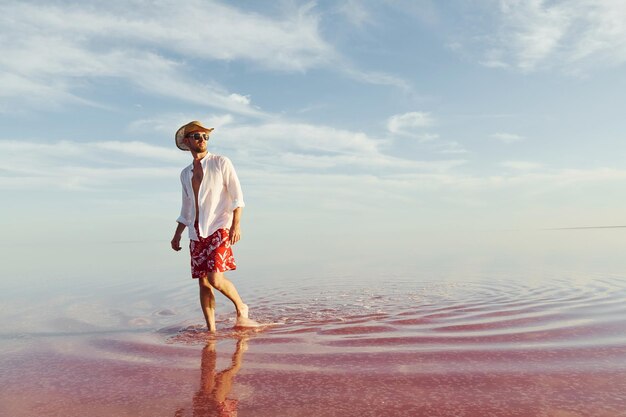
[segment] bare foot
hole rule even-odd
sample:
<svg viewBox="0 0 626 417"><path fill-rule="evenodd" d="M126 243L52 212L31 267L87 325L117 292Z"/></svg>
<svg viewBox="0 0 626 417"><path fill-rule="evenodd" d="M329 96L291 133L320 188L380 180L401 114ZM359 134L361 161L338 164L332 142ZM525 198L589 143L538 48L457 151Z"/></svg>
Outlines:
<svg viewBox="0 0 626 417"><path fill-rule="evenodd" d="M238 340L236 349L240 352L245 352L249 349L248 348L247 338L242 338Z"/></svg>
<svg viewBox="0 0 626 417"><path fill-rule="evenodd" d="M240 317L238 317L236 322L235 327L242 328L255 328L262 327L263 325L255 321L248 318Z"/></svg>
<svg viewBox="0 0 626 417"><path fill-rule="evenodd" d="M205 347L206 351L209 352L215 352L216 350L216 343L215 339L209 339L206 344Z"/></svg>
<svg viewBox="0 0 626 417"><path fill-rule="evenodd" d="M243 304L241 309L238 312L238 320L242 318L244 319L248 319L249 316L248 315L249 309L247 305L245 304Z"/></svg>

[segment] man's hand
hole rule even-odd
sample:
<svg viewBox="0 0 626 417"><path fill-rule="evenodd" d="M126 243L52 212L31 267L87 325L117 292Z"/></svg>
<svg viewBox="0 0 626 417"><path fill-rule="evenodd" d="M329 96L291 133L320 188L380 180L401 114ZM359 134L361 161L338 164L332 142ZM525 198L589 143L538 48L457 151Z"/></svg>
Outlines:
<svg viewBox="0 0 626 417"><path fill-rule="evenodd" d="M230 236L230 244L233 245L239 241L241 237L240 224L241 215L242 211L242 207L237 207L233 212L233 217L231 226L229 230Z"/></svg>
<svg viewBox="0 0 626 417"><path fill-rule="evenodd" d="M241 237L240 227L239 224L233 224L230 229L229 231L230 235L230 244L233 245L239 241Z"/></svg>
<svg viewBox="0 0 626 417"><path fill-rule="evenodd" d="M176 233L171 241L171 245L172 249L176 251L180 251L181 249L180 243L181 237L181 235Z"/></svg>

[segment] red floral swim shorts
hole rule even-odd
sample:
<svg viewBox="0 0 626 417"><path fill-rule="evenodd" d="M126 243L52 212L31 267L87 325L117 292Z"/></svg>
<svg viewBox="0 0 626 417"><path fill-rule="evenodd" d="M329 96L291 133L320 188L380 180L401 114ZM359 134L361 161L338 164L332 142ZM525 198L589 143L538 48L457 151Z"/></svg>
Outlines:
<svg viewBox="0 0 626 417"><path fill-rule="evenodd" d="M199 239L198 241L190 240L190 246L191 262L192 278L198 278L206 276L210 272L223 272L236 269L235 261L230 243L229 229L219 229L209 236L205 238L201 237L196 226L196 231Z"/></svg>

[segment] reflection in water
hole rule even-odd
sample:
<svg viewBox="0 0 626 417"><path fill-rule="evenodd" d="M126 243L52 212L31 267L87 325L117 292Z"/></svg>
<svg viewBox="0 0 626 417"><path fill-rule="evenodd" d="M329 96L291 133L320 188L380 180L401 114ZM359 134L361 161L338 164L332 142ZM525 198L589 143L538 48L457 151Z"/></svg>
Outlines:
<svg viewBox="0 0 626 417"><path fill-rule="evenodd" d="M236 348L233 354L230 366L226 369L216 374L216 364L217 360L216 341L211 339L202 350L200 387L193 398L193 417L208 416L233 417L237 417L238 400L233 398L229 398L235 376L242 366L243 354L247 349L247 337L243 336L237 342ZM175 412L175 417L181 417L188 416L185 409L181 408Z"/></svg>
<svg viewBox="0 0 626 417"><path fill-rule="evenodd" d="M187 326L184 317L195 317L195 299L189 302L189 313L171 316L155 314L149 317L162 331L131 333L122 325L99 328L77 319L43 333L26 333L18 338L0 331L0 416L22 417L113 416L152 417L233 416L239 413L256 417L296 416L301 417L362 416L503 417L626 417L626 278L622 275L611 277L530 277L525 280L487 278L473 282L420 282L381 278L382 286L359 280L309 283L261 291L255 300L255 317L274 326L251 330L223 329L218 336L207 334L202 326ZM87 320L90 303L72 304L67 311L81 312ZM141 307L131 306L122 319L142 316ZM254 348L246 353L245 372L239 372L246 346L254 336ZM0 328L6 328L10 321L3 315ZM201 351L201 369L198 373L198 355ZM62 311L59 317L75 319Z"/></svg>

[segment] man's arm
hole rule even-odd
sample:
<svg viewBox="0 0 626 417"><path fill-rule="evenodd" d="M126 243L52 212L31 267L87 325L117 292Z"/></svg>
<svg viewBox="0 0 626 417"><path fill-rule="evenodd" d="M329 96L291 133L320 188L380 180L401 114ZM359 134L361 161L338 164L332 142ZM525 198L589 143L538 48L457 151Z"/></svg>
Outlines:
<svg viewBox="0 0 626 417"><path fill-rule="evenodd" d="M171 246L173 250L177 251L181 250L180 243L181 237L186 225L185 225L181 223L179 221L173 238L171 241Z"/></svg>
<svg viewBox="0 0 626 417"><path fill-rule="evenodd" d="M227 157L222 157L222 171L224 179L224 184L232 202L233 218L230 230L230 244L232 245L239 241L241 237L240 226L240 222L242 210L245 205L240 183L231 161Z"/></svg>
<svg viewBox="0 0 626 417"><path fill-rule="evenodd" d="M233 245L239 241L241 237L240 226L240 221L242 213L243 207L237 207L233 212L233 219L232 224L230 230L230 244Z"/></svg>
<svg viewBox="0 0 626 417"><path fill-rule="evenodd" d="M173 250L178 251L181 249L180 244L180 240L183 232L186 227L185 222L189 222L186 218L191 209L192 199L188 197L189 192L185 188L185 178L188 178L186 173L188 169L186 168L181 171L180 178L182 189L182 202L180 215L177 220L178 225L171 241L171 246Z"/></svg>

